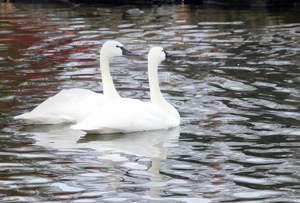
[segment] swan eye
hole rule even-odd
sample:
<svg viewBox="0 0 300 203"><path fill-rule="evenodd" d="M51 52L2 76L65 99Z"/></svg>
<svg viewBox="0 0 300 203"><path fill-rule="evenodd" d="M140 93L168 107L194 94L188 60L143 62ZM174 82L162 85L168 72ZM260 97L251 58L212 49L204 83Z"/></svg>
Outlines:
<svg viewBox="0 0 300 203"><path fill-rule="evenodd" d="M118 45L115 46L118 48L120 48L120 46Z"/></svg>

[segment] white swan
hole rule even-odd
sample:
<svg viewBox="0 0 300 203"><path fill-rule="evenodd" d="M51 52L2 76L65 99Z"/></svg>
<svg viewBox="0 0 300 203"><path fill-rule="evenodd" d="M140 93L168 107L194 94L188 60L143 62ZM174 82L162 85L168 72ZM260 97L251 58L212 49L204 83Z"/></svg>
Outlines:
<svg viewBox="0 0 300 203"><path fill-rule="evenodd" d="M107 40L103 45L100 51L100 64L102 77L103 89L103 95L94 92L89 90L76 88L72 89L64 89L54 96L49 98L43 102L30 112L19 115L13 118L18 120L22 120L29 124L49 124L72 123L77 123L83 120L87 116L106 103L111 100L117 99L121 98L117 92L114 85L109 69L109 62L112 57L125 55L138 56L138 55L124 48L122 44L116 41L112 40Z"/></svg>
<svg viewBox="0 0 300 203"><path fill-rule="evenodd" d="M165 129L171 128L180 125L180 117L178 111L164 99L159 88L158 75L158 64L170 55L164 51L162 47L153 47L148 54L148 70L150 90L151 102L143 102L138 100L122 98L114 100L103 106L92 114L87 117L81 122L75 125L71 126L71 128L84 131L89 134L98 134L115 133L119 132L126 133L139 131L143 131Z"/></svg>

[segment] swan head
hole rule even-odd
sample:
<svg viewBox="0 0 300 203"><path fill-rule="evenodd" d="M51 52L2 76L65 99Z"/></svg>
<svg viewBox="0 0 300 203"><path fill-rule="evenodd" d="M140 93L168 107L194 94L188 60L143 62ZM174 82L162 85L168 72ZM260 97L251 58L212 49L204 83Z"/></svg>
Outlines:
<svg viewBox="0 0 300 203"><path fill-rule="evenodd" d="M123 44L120 43L120 42L113 40L107 40L103 45L100 51L100 52L101 55L105 55L110 58L112 57L119 56L127 55L130 56L139 56L139 55L124 48Z"/></svg>
<svg viewBox="0 0 300 203"><path fill-rule="evenodd" d="M154 47L150 49L148 56L148 61L151 61L159 63L163 61L167 58L172 56L173 55L168 53L161 47Z"/></svg>

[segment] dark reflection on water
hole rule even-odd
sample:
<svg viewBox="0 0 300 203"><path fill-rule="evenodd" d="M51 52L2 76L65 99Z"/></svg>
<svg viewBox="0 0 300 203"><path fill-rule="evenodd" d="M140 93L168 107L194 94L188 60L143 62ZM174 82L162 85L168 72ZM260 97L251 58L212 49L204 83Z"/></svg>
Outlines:
<svg viewBox="0 0 300 203"><path fill-rule="evenodd" d="M0 113L0 147L0 173L1 201L7 202L197 202L299 202L300 175L299 156L300 139L299 86L300 81L299 60L300 21L297 8L277 10L251 9L224 9L201 6L176 5L139 7L140 11L131 6L48 4L26 4L0 3ZM108 39L117 39L133 51L141 54L141 58L120 57L112 60L111 71L118 91L122 96L149 101L146 67L146 54L151 46L160 45L176 56L164 62L159 71L162 91L166 99L178 109L182 118L180 129L139 133L124 135L85 136L82 132L71 130L68 125L48 126L26 126L22 123L14 121L11 117L30 110L50 96L65 88L80 87L102 93L99 65L99 48Z"/></svg>

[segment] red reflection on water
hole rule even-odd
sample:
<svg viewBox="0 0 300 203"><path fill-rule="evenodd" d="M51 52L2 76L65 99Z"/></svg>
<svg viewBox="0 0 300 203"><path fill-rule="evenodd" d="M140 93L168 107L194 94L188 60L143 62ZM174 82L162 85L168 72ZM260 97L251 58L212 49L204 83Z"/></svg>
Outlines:
<svg viewBox="0 0 300 203"><path fill-rule="evenodd" d="M76 33L68 30L64 31L59 30L61 26L59 23L45 21L48 19L37 18L33 18L29 12L20 17L14 15L14 9L12 4L0 4L0 22L4 22L0 26L1 30L5 30L5 32L0 33L0 42L1 40L0 53L0 64L3 68L0 72L0 81L15 81L18 83L10 84L15 87L22 87L22 92L32 88L57 90L59 85L59 80L56 80L53 84L44 86L40 85L37 81L32 79L44 78L47 79L50 75L55 76L64 71L63 64L70 62L82 62L72 67L75 68L89 68L90 66L81 63L86 62L95 61L95 59L69 59L70 54L86 52L97 45L70 46L69 44L75 41L78 37ZM21 85L25 81L33 81L32 85ZM70 47L66 49L60 48L66 45ZM52 34L47 33L51 30ZM56 67L59 63L60 67Z"/></svg>
<svg viewBox="0 0 300 203"><path fill-rule="evenodd" d="M88 53L95 52L95 48L99 46L98 44L88 44L81 43L74 45L74 42L81 42L77 31L59 29L70 25L62 25L56 21L42 17L36 17L36 13L23 11L20 16L20 11L14 9L14 4L7 4L0 3L0 94L2 98L8 98L0 104L1 112L8 112L17 110L31 110L34 105L40 103L50 96L55 94L61 90L60 86L66 81L74 80L70 76L68 77L69 68L74 69L80 69L91 68L93 62L97 60L93 58L72 58L69 56L79 53ZM76 76L75 80L86 80L87 77L78 79L77 76L87 76L93 79L93 74L75 74L71 76ZM15 105L10 106L10 96L18 96L23 95L17 99L13 99L19 102L14 102ZM65 66L69 63L72 65Z"/></svg>

